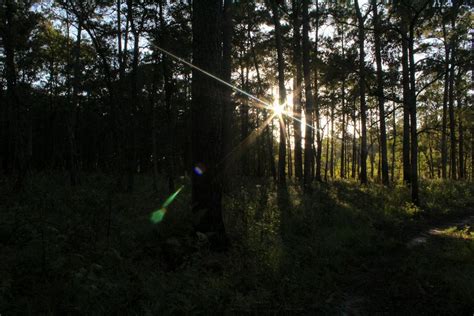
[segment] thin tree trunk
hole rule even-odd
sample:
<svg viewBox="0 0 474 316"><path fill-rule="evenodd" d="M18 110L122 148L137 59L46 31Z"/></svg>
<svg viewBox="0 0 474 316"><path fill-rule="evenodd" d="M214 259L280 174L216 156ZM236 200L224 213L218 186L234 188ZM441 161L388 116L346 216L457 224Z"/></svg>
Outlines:
<svg viewBox="0 0 474 316"><path fill-rule="evenodd" d="M334 95L332 95L331 98L331 115L330 117L331 121L330 140L331 138L330 158L330 175L333 180L334 177L334 137L335 139L334 132L334 119L335 115L334 114L334 110L335 104Z"/></svg>
<svg viewBox="0 0 474 316"><path fill-rule="evenodd" d="M302 71L301 48L301 24L299 14L300 16L301 5L300 0L293 0L292 4L293 10L293 41L294 39L293 48L293 62L295 67L295 71L293 81L293 115L299 119L301 119L301 115L302 109L301 110L302 90ZM303 163L301 141L302 143L302 137L301 124L299 120L294 120L293 124L294 134L294 157L295 175L297 179L301 179L303 176Z"/></svg>
<svg viewBox="0 0 474 316"><path fill-rule="evenodd" d="M278 76L279 98L279 104L281 105L285 104L286 100L286 94L285 81L284 66L283 47L281 29L279 11L278 6L276 0L269 0L272 12L272 15L275 28L275 40L277 52ZM286 184L286 143L285 126L284 117L280 117L279 120L279 150L278 173L278 180L280 184Z"/></svg>
<svg viewBox="0 0 474 316"><path fill-rule="evenodd" d="M166 147L166 172L168 179L168 193L170 194L175 191L174 178L174 163L175 157L174 153L175 141L174 133L175 117L172 107L172 101L173 89L169 64L168 58L166 54L162 54L162 66L164 99L164 103L166 111L166 119L167 139L168 139ZM167 26L164 18L163 9L163 0L161 0L159 4L159 15L161 34L160 38L162 47L168 50L168 35Z"/></svg>
<svg viewBox="0 0 474 316"><path fill-rule="evenodd" d="M465 170L464 147L464 131L462 115L463 108L462 107L462 95L461 86L461 72L462 71L458 70L458 74L456 82L457 84L457 106L458 110L459 130L459 178L464 180L465 176Z"/></svg>
<svg viewBox="0 0 474 316"><path fill-rule="evenodd" d="M377 77L377 95L378 99L380 138L382 177L382 181L383 185L388 186L389 184L389 176L387 150L387 140L385 118L384 92L383 87L383 74L381 52L381 46L379 34L381 33L380 23L377 6L377 0L372 0L373 15L374 33L374 47L376 59Z"/></svg>
<svg viewBox="0 0 474 316"><path fill-rule="evenodd" d="M360 179L362 184L367 184L368 180L367 179L367 137L366 122L367 118L366 107L366 99L365 92L366 88L365 77L365 46L364 48L365 37L364 18L363 18L359 7L358 0L355 1L355 6L358 23L358 32L359 54L359 85L360 101L361 123L361 166Z"/></svg>
<svg viewBox="0 0 474 316"><path fill-rule="evenodd" d="M454 109L454 89L455 73L456 51L456 42L454 38L454 34L451 34L452 37L450 41L451 53L450 59L449 80L449 91L448 104L449 118L450 140L450 154L451 162L450 174L452 179L457 179L456 146L456 127ZM455 30L455 20L453 17L451 25L454 33Z"/></svg>
<svg viewBox="0 0 474 316"><path fill-rule="evenodd" d="M403 178L405 183L410 183L411 181L410 170L411 172L410 163L410 96L410 81L408 59L408 44L406 28L404 20L401 22L402 36L402 77L403 99L403 145L402 149L403 171Z"/></svg>
<svg viewBox="0 0 474 316"><path fill-rule="evenodd" d="M392 155L391 174L391 180L393 184L395 181L395 175L396 155L396 142L397 138L396 119L396 106L394 102L393 109L393 136L392 151Z"/></svg>
<svg viewBox="0 0 474 316"><path fill-rule="evenodd" d="M309 15L308 10L309 4L309 0L303 0L303 12L302 16L303 24L303 70L305 90L305 98L306 102L305 111L305 139L304 162L304 184L306 189L308 189L312 182L311 171L313 158L312 147L313 140L312 136L313 122L313 97L311 87L310 53L309 32Z"/></svg>
<svg viewBox="0 0 474 316"><path fill-rule="evenodd" d="M445 179L447 178L447 116L449 85L449 61L450 47L447 39L446 30L446 26L443 20L443 34L445 46L445 54L444 77L444 90L443 97L442 120L441 143L441 164L442 178Z"/></svg>
<svg viewBox="0 0 474 316"><path fill-rule="evenodd" d="M224 0L222 30L223 41L222 66L222 79L227 82L231 82L232 64L232 47L233 25L233 11L232 4L233 0ZM222 143L223 147L223 153L224 157L230 153L232 149L232 144L233 136L232 138L233 108L231 97L232 89L224 85L223 90L223 104L222 108L223 114L222 113L223 121L223 132L222 130L223 139ZM227 165L225 168L223 179L225 189L226 188L230 188L230 181L234 172L232 165Z"/></svg>
<svg viewBox="0 0 474 316"><path fill-rule="evenodd" d="M410 97L411 109L410 113L411 137L411 175L410 173L411 181L411 189L412 201L415 205L419 205L419 198L418 175L418 145L417 122L416 90L416 73L414 57L414 27L413 23L410 27L409 34L408 45L410 69Z"/></svg>
<svg viewBox="0 0 474 316"><path fill-rule="evenodd" d="M322 181L321 174L321 158L323 149L320 123L321 121L320 114L319 89L318 79L319 71L317 64L314 69L314 98L315 116L314 118L316 122L315 126L316 128L316 141L317 147L316 156L316 160L315 179L320 182ZM316 4L315 39L315 60L317 61L319 55L318 51L319 43L319 22L320 16L318 0Z"/></svg>
<svg viewBox="0 0 474 316"><path fill-rule="evenodd" d="M354 96L353 105L352 118L354 130L353 134L352 145L352 165L351 176L354 180L356 177L356 162L357 158L356 151L357 153L356 134L356 99Z"/></svg>

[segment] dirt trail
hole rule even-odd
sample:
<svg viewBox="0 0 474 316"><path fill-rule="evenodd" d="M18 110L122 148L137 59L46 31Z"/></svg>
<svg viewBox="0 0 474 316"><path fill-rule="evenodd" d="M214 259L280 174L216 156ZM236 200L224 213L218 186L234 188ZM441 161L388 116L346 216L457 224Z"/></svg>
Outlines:
<svg viewBox="0 0 474 316"><path fill-rule="evenodd" d="M437 227L432 227L413 238L407 243L407 248L412 248L426 243L430 237L439 235L443 234L443 230L454 226L459 228L466 226L474 226L474 215L470 215L461 219L451 221L445 224L436 226Z"/></svg>

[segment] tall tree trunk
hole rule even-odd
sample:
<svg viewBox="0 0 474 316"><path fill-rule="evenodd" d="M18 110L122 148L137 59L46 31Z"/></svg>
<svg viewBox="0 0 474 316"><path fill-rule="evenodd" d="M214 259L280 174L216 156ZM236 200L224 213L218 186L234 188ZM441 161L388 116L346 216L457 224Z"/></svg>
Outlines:
<svg viewBox="0 0 474 316"><path fill-rule="evenodd" d="M441 142L441 164L442 178L445 179L447 178L447 115L449 87L449 62L450 46L447 37L446 30L446 26L443 20L443 34L445 50L444 80L443 106L442 111L442 119Z"/></svg>
<svg viewBox="0 0 474 316"><path fill-rule="evenodd" d="M302 72L301 49L301 24L300 20L301 0L293 0L292 6L293 8L293 41L294 39L293 48L293 62L295 67L295 71L293 81L293 115L300 120L294 120L293 124L294 134L294 157L295 175L297 179L301 179L303 176L303 163L301 141L302 136L301 125L301 116L302 108L301 110L302 90Z"/></svg>
<svg viewBox="0 0 474 316"><path fill-rule="evenodd" d="M342 124L341 128L342 132L341 147L341 157L340 168L341 168L340 172L340 176L343 180L345 177L345 151L346 129L346 115L345 110L346 112L345 103L345 78L342 82L341 92L342 104Z"/></svg>
<svg viewBox="0 0 474 316"><path fill-rule="evenodd" d="M322 181L321 174L321 160L323 147L322 144L322 140L320 124L321 120L320 115L319 88L318 79L319 73L317 62L314 70L314 96L315 116L314 118L316 122L315 126L316 142L317 147L316 150L316 158L315 179L320 182ZM320 16L318 0L316 3L315 40L315 51L314 58L316 63L318 59L319 35L319 22Z"/></svg>
<svg viewBox="0 0 474 316"><path fill-rule="evenodd" d="M225 0L224 3L223 13L222 30L223 51L222 56L222 79L227 82L231 82L232 64L232 46L233 24L233 15L232 4L233 0ZM223 154L225 158L232 150L232 143L233 139L232 135L233 111L233 106L231 98L232 88L225 86L223 89L223 104L222 109L223 125L222 123L223 129L222 133L223 137ZM230 184L230 180L234 171L232 166L228 165L225 169L223 179L225 187L229 188Z"/></svg>
<svg viewBox="0 0 474 316"><path fill-rule="evenodd" d="M396 152L397 129L396 126L396 106L394 102L393 109L393 134L392 153L391 173L391 180L393 184L395 182L395 178Z"/></svg>
<svg viewBox="0 0 474 316"><path fill-rule="evenodd" d="M127 175L128 180L127 183L127 191L131 193L134 189L134 178L136 170L137 144L137 118L140 99L138 91L138 76L139 50L139 44L140 36L133 13L133 4L132 0L127 0L128 19L130 23L131 30L134 37L132 68L130 77L131 85L131 107L128 112L129 127L128 134L128 142L127 154L128 158Z"/></svg>
<svg viewBox="0 0 474 316"><path fill-rule="evenodd" d="M384 93L383 86L383 82L384 82L382 65L380 35L381 31L380 23L377 6L377 0L372 0L373 15L374 33L374 47L376 59L377 77L377 94L378 100L380 137L382 177L382 182L385 186L389 186L389 173L387 149L387 140L385 118Z"/></svg>
<svg viewBox="0 0 474 316"><path fill-rule="evenodd" d="M457 179L456 146L456 127L454 109L454 89L455 73L456 51L456 42L454 34L451 34L450 46L451 50L450 60L449 79L449 94L448 103L449 119L450 141L450 174L452 179ZM455 18L453 18L451 24L452 32L455 32Z"/></svg>
<svg viewBox="0 0 474 316"><path fill-rule="evenodd" d="M309 4L309 0L303 0L303 12L302 16L303 26L303 68L305 91L305 98L306 102L305 107L305 139L304 162L304 184L306 189L308 189L312 182L311 171L313 158L312 145L313 141L312 137L313 121L313 97L311 89L311 73L310 62L309 23L309 15L308 10Z"/></svg>
<svg viewBox="0 0 474 316"><path fill-rule="evenodd" d="M405 183L411 183L410 170L411 172L410 163L410 96L410 81L408 59L408 42L405 21L402 20L401 24L402 36L402 78L403 100L403 144L402 148L403 172L403 178Z"/></svg>
<svg viewBox="0 0 474 316"><path fill-rule="evenodd" d="M359 82L360 104L361 126L361 160L360 164L361 168L360 179L362 184L367 184L368 181L367 176L367 134L366 125L367 115L365 91L366 90L365 65L365 49L364 45L365 39L365 33L364 22L365 18L363 18L359 7L358 0L355 1L355 6L358 23L358 32L359 54Z"/></svg>
<svg viewBox="0 0 474 316"><path fill-rule="evenodd" d="M168 138L166 149L166 172L168 179L168 189L169 195L175 191L174 178L174 171L175 167L174 165L175 157L174 153L175 141L175 126L175 117L172 105L173 88L169 62L166 54L162 54L162 65L164 100L166 111L166 116L167 140ZM161 34L160 35L161 44L164 49L168 49L168 35L167 26L164 18L163 9L163 0L161 0L159 4L159 15Z"/></svg>
<svg viewBox="0 0 474 316"><path fill-rule="evenodd" d="M410 27L409 34L408 45L410 69L410 106L410 115L411 137L411 171L410 175L411 179L411 191L412 201L415 205L419 205L418 171L418 145L417 122L416 90L416 66L414 58L414 22Z"/></svg>
<svg viewBox="0 0 474 316"><path fill-rule="evenodd" d="M279 98L279 104L281 105L285 104L286 100L286 93L285 82L283 48L282 36L281 31L280 18L278 6L276 0L269 0L272 12L272 15L275 28L275 40L277 52L278 76ZM279 118L279 150L278 173L278 180L280 184L286 184L286 138L284 117L283 116Z"/></svg>
<svg viewBox="0 0 474 316"><path fill-rule="evenodd" d="M462 105L462 99L461 82L462 78L461 74L461 70L458 70L458 74L456 82L457 88L456 90L457 94L457 105L459 116L459 153L459 178L464 180L465 176L465 170L464 147L464 129L462 115L463 108Z"/></svg>
<svg viewBox="0 0 474 316"><path fill-rule="evenodd" d="M355 95L353 101L352 120L354 129L352 141L352 165L351 176L354 180L356 177L356 160L357 158L356 153L357 149L356 138L356 98Z"/></svg>
<svg viewBox="0 0 474 316"><path fill-rule="evenodd" d="M192 145L192 165L194 169L192 176L192 206L196 219L195 230L203 232L217 232L218 238L213 243L215 247L221 248L227 245L222 214L222 186L217 177L217 165L222 157L222 148L220 143L222 139L222 121L220 108L222 104L222 84L193 68L192 75L192 125L191 129ZM193 1L193 15L192 19L193 41L193 64L206 71L216 74L221 74L221 25L222 6L220 0L210 0L206 1Z"/></svg>
<svg viewBox="0 0 474 316"><path fill-rule="evenodd" d="M247 137L249 133L249 112L248 99L244 98L240 107L241 131L241 136L240 138L243 142ZM241 86L244 91L248 91L248 67L247 70L247 79L245 73L245 69L243 63L242 57L240 57L240 67L241 71L240 76L241 82ZM249 175L249 161L247 152L242 154L241 163L242 173L245 177ZM242 52L241 55L243 56L246 52Z"/></svg>
<svg viewBox="0 0 474 316"><path fill-rule="evenodd" d="M330 175L333 180L334 177L334 166L335 168L334 161L334 145L335 135L334 131L335 107L335 97L333 93L331 96L331 107L330 118L331 122L330 131L331 146L330 151Z"/></svg>
<svg viewBox="0 0 474 316"><path fill-rule="evenodd" d="M82 19L79 17L78 22L77 36L74 51L74 58L72 92L69 111L68 134L69 156L69 163L70 181L73 186L77 184L77 168L76 145L75 134L76 124L77 108L79 105L79 99L80 69L80 51L81 43L82 23Z"/></svg>
<svg viewBox="0 0 474 316"><path fill-rule="evenodd" d="M6 24L3 36L3 42L5 58L5 69L7 85L6 97L7 101L7 108L6 110L8 119L7 126L7 168L17 171L17 177L14 189L18 191L23 189L27 170L27 166L25 160L25 131L24 129L26 112L19 97L17 89L17 71L15 62L16 46L16 26L18 22L17 18L18 10L16 1L6 0L5 5Z"/></svg>
<svg viewBox="0 0 474 316"><path fill-rule="evenodd" d="M346 79L345 75L342 81L341 92L341 103L342 121L341 128L342 132L341 147L341 153L340 172L340 176L342 179L345 178L345 156L346 142L345 144L346 138L346 103L345 105L346 99L345 93ZM345 57L344 28L342 28L341 37L341 42L342 58L344 61Z"/></svg>

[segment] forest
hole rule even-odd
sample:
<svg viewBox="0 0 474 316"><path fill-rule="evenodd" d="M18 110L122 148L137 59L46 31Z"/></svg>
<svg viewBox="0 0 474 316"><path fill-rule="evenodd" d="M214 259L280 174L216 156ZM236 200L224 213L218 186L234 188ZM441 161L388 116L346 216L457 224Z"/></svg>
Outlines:
<svg viewBox="0 0 474 316"><path fill-rule="evenodd" d="M0 315L204 315L209 314L280 315L473 315L474 311L474 26L474 5L468 0L0 0Z"/></svg>

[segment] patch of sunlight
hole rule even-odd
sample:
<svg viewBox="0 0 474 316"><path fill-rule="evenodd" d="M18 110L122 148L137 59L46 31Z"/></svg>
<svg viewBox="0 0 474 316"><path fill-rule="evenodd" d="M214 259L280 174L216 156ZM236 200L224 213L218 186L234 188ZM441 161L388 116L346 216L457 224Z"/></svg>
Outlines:
<svg viewBox="0 0 474 316"><path fill-rule="evenodd" d="M459 228L455 226L454 226L443 229L441 228L435 228L430 230L429 233L430 235L447 237L452 238L468 240L474 240L474 231L471 231L471 230L470 226L466 226L462 228Z"/></svg>

